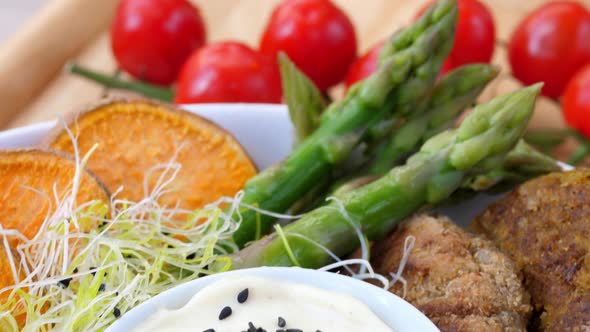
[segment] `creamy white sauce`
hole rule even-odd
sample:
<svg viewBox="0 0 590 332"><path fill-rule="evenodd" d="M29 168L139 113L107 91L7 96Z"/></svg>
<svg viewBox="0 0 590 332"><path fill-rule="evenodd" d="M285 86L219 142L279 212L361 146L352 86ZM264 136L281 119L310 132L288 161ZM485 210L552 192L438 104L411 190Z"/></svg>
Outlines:
<svg viewBox="0 0 590 332"><path fill-rule="evenodd" d="M249 322L270 332L274 332L281 329L278 325L278 317L283 317L287 324L283 329L299 329L305 332L357 332L361 331L382 332L394 331L383 322L363 303L348 295L327 291L307 285L249 276L225 278L210 285L201 290L183 307L177 310L160 310L136 328L132 332L146 332L150 331L167 332L200 332L213 329L217 332L232 332L247 331ZM239 304L236 296L247 287L249 296L245 303ZM223 320L219 320L219 314L225 306L231 306L232 314Z"/></svg>

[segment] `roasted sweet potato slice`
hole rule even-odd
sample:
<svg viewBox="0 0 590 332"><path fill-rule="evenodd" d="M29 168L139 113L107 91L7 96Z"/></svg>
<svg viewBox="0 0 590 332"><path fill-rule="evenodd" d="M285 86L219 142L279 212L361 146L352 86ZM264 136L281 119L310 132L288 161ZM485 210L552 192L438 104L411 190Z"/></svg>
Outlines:
<svg viewBox="0 0 590 332"><path fill-rule="evenodd" d="M12 290L1 291L7 287L14 286L15 284L15 280L9 257L11 257L14 263L17 273L19 273L19 263L15 256L12 254L11 249L7 250L4 245L0 244L0 305L7 303L10 297ZM17 310L19 313L24 308L19 304L11 313L16 316L17 324L20 326L24 325L26 317L24 314L17 314ZM1 332L4 323L0 317L0 330ZM16 277L23 278L22 274Z"/></svg>
<svg viewBox="0 0 590 332"><path fill-rule="evenodd" d="M178 206L188 209L198 208L223 196L232 196L242 187L246 180L256 173L255 167L242 147L231 135L216 125L194 114L167 106L146 101L110 101L76 116L67 124L77 138L77 144L82 155L86 153L97 143L97 147L90 157L87 165L106 185L110 191L114 192L122 188L116 197L138 202L155 188L164 171L154 167L175 161L182 166L173 181L166 187L167 192L159 198L159 203L168 206ZM72 153L75 146L61 124L48 139L48 144L51 148Z"/></svg>
<svg viewBox="0 0 590 332"><path fill-rule="evenodd" d="M45 219L49 208L56 209L57 198L62 200L69 190L75 175L76 167L74 160L64 154L53 151L36 149L20 150L0 151L0 223L4 229L16 229L28 238L34 237ZM105 203L109 203L109 194L103 185L88 171L82 169L76 203L80 204L94 200L101 200Z"/></svg>

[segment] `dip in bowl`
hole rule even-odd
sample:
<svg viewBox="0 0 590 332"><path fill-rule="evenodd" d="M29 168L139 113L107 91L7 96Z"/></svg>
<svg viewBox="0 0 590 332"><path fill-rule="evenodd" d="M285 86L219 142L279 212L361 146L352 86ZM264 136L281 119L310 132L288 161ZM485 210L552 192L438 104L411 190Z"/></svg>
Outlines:
<svg viewBox="0 0 590 332"><path fill-rule="evenodd" d="M140 305L123 316L105 332L174 331L205 331L226 332L249 331L250 324L268 331L299 329L305 332L318 330L324 332L336 331L345 332L370 330L376 332L387 331L404 332L417 331L426 332L439 330L422 313L405 301L395 295L368 283L338 274L307 269L279 267L263 267L222 273L201 278L166 291ZM280 327L279 317L285 322L284 327ZM244 295L246 287L248 295Z"/></svg>

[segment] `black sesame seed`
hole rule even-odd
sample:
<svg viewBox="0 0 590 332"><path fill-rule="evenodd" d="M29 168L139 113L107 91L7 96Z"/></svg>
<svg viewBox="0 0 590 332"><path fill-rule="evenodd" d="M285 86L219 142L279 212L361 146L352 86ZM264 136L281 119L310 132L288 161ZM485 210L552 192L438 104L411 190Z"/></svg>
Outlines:
<svg viewBox="0 0 590 332"><path fill-rule="evenodd" d="M300 329L286 329L286 332L304 332Z"/></svg>
<svg viewBox="0 0 590 332"><path fill-rule="evenodd" d="M102 284L100 284L98 291L101 292L101 291L105 291L106 287L104 283Z"/></svg>
<svg viewBox="0 0 590 332"><path fill-rule="evenodd" d="M90 267L89 270L94 270L97 268L95 267ZM95 276L96 272L97 271L95 271L91 272L92 275Z"/></svg>
<svg viewBox="0 0 590 332"><path fill-rule="evenodd" d="M115 307L113 311L114 316L117 318L121 316L121 313L119 308Z"/></svg>
<svg viewBox="0 0 590 332"><path fill-rule="evenodd" d="M213 329L208 329L206 330L202 331L204 332L215 332L215 330Z"/></svg>
<svg viewBox="0 0 590 332"><path fill-rule="evenodd" d="M278 317L278 326L281 327L281 328L286 326L286 322L284 318L280 317Z"/></svg>
<svg viewBox="0 0 590 332"><path fill-rule="evenodd" d="M188 255L185 257L189 260L191 260L195 258L196 257L196 253L192 253Z"/></svg>
<svg viewBox="0 0 590 332"><path fill-rule="evenodd" d="M78 273L78 268L75 268L73 271L73 273Z"/></svg>
<svg viewBox="0 0 590 332"><path fill-rule="evenodd" d="M239 293L237 297L237 301L240 303L243 303L247 301L249 294L249 290L250 289L246 288Z"/></svg>
<svg viewBox="0 0 590 332"><path fill-rule="evenodd" d="M232 310L231 307L227 306L221 310L221 311L219 315L219 320L223 320L228 317L232 314Z"/></svg>
<svg viewBox="0 0 590 332"><path fill-rule="evenodd" d="M72 280L72 278L68 278L58 281L58 285L64 289L69 287L70 283Z"/></svg>

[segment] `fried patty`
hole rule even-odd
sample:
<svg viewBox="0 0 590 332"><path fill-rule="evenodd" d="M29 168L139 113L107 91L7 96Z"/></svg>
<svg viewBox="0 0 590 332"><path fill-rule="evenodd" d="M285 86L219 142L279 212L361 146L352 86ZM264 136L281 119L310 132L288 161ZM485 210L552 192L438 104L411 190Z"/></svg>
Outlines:
<svg viewBox="0 0 590 332"><path fill-rule="evenodd" d="M433 321L441 331L480 331L525 331L531 308L528 295L524 289L511 260L492 245L490 241L473 235L462 229L445 217L435 217L427 215L418 215L404 223L386 239L377 243L372 251L372 263L377 272L385 275L397 271L404 253L404 243L409 235L415 237L414 247L410 253L402 275L407 282L407 291L405 299L414 305ZM404 286L398 281L390 290L403 297Z"/></svg>
<svg viewBox="0 0 590 332"><path fill-rule="evenodd" d="M590 222L590 170L577 170L575 171L550 174L527 182L498 202L489 207L475 222L474 227L487 235L502 250L511 256L518 270L523 272L526 287L530 293L535 310L541 314L540 331L590 331Z"/></svg>

